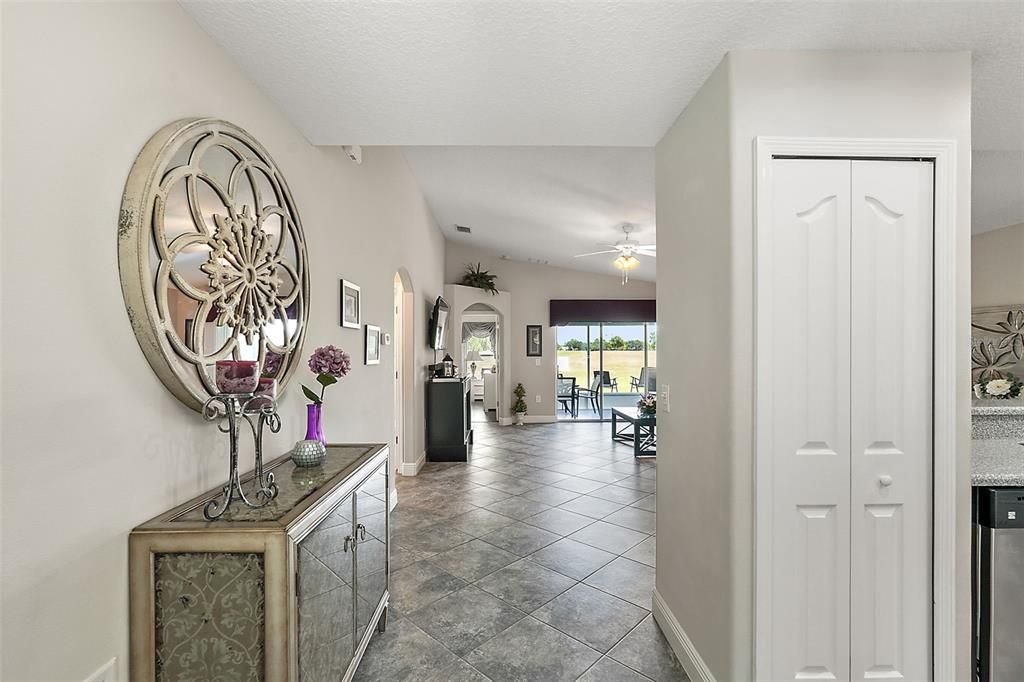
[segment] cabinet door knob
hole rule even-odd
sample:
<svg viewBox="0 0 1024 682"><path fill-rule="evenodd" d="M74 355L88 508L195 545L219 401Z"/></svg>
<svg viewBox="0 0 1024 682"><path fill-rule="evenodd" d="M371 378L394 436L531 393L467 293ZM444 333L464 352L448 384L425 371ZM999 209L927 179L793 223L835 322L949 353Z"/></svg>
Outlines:
<svg viewBox="0 0 1024 682"><path fill-rule="evenodd" d="M356 542L354 536L346 536L344 539L343 551L348 552L350 545L354 549Z"/></svg>
<svg viewBox="0 0 1024 682"><path fill-rule="evenodd" d="M365 527L362 523L358 523L356 527L356 531L360 540L365 541L366 537L366 531Z"/></svg>
<svg viewBox="0 0 1024 682"><path fill-rule="evenodd" d="M892 485L893 479L891 475L885 474L879 475L879 484L883 487L888 487Z"/></svg>

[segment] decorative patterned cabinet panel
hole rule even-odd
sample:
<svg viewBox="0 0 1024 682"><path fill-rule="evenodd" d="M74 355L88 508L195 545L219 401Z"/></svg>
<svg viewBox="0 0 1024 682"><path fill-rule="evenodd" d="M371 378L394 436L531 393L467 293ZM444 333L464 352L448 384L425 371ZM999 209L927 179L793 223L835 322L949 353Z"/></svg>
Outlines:
<svg viewBox="0 0 1024 682"><path fill-rule="evenodd" d="M388 448L383 445L329 445L323 466L311 469L296 468L286 455L270 463L281 491L272 503L258 510L237 503L215 522L204 521L202 506L220 493L219 487L132 530L130 541L131 680L337 681L351 679L375 626L384 630L389 594L389 501Z"/></svg>

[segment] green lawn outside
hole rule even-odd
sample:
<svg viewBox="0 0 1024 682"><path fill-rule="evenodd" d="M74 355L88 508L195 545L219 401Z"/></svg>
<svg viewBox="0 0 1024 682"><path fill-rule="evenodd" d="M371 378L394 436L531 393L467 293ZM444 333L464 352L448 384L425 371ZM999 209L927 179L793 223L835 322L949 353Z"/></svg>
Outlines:
<svg viewBox="0 0 1024 682"><path fill-rule="evenodd" d="M604 370L610 372L612 378L618 380L618 392L630 392L630 377L639 377L643 365L644 351L620 351L604 350ZM558 364L559 370L565 377L577 377L577 386L589 387L590 381L587 372L587 351L572 351L558 350ZM600 359L599 353L593 352L591 359L591 371L598 371ZM656 350L648 350L649 365L656 368Z"/></svg>

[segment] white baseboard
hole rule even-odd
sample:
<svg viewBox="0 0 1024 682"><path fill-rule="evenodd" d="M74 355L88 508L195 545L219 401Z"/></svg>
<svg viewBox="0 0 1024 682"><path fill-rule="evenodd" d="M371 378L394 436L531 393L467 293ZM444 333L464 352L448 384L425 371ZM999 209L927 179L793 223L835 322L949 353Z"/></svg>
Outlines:
<svg viewBox="0 0 1024 682"><path fill-rule="evenodd" d="M652 594L653 607L652 612L653 616L676 655L691 681L696 682L716 682L710 670L656 588Z"/></svg>
<svg viewBox="0 0 1024 682"><path fill-rule="evenodd" d="M391 492L389 498L389 511L393 511L398 503L398 492L396 487L392 487Z"/></svg>
<svg viewBox="0 0 1024 682"><path fill-rule="evenodd" d="M425 452L422 452L416 461L412 463L408 463L404 462L399 465L399 473L403 476L413 476L417 475L424 465L425 461Z"/></svg>
<svg viewBox="0 0 1024 682"><path fill-rule="evenodd" d="M557 417L553 415L532 415L526 414L523 420L525 424L549 423L553 423L557 421ZM515 417L501 417L498 422L500 426L510 426L515 425Z"/></svg>

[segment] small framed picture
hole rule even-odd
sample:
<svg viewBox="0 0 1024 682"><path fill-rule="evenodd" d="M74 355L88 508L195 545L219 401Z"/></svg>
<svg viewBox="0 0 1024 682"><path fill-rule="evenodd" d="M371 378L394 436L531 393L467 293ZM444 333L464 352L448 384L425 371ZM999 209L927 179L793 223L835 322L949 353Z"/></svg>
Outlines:
<svg viewBox="0 0 1024 682"><path fill-rule="evenodd" d="M343 279L341 280L340 303L340 315L342 327L359 329L361 325L361 290L359 286L353 283Z"/></svg>
<svg viewBox="0 0 1024 682"><path fill-rule="evenodd" d="M526 353L527 357L540 357L543 355L542 344L542 325L526 325L527 334Z"/></svg>
<svg viewBox="0 0 1024 682"><path fill-rule="evenodd" d="M364 350L365 356L364 360L366 365L375 365L380 364L381 352L381 329L377 326L368 324L365 325L364 346Z"/></svg>

